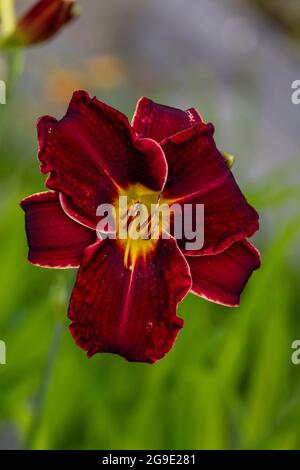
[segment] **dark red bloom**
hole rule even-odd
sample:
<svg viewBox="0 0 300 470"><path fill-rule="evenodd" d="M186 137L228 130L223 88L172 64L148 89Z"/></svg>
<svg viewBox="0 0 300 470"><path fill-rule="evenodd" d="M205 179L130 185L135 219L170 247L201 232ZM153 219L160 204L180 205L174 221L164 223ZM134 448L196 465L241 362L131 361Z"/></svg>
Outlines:
<svg viewBox="0 0 300 470"><path fill-rule="evenodd" d="M213 125L204 123L195 108L185 111L157 104L145 98L139 100L131 126L123 114L80 91L74 94L65 117L59 121L51 117L43 117L38 124L40 166L43 174L49 173L46 185L51 191L30 196L20 203L26 214L26 226L29 248L29 261L40 266L61 268L80 267L69 305L70 328L75 340L90 356L98 352L110 352L119 354L132 361L156 362L170 350L184 321L176 316L177 305L190 290L209 300L229 306L238 306L240 295L253 270L260 266L260 254L247 240L258 228L258 215L243 196L222 154L218 151L213 138ZM120 194L134 194L134 200L142 201L151 198L183 204L204 204L205 210L204 247L197 251L185 250L185 240L165 239L161 234L157 240L130 241L125 243L118 238L99 240L96 235L97 216L96 209L102 203L115 204Z"/></svg>
<svg viewBox="0 0 300 470"><path fill-rule="evenodd" d="M17 21L16 28L7 42L17 45L24 45L24 46L42 42L52 37L66 24L76 16L76 0L39 0L34 4L32 8L23 14Z"/></svg>

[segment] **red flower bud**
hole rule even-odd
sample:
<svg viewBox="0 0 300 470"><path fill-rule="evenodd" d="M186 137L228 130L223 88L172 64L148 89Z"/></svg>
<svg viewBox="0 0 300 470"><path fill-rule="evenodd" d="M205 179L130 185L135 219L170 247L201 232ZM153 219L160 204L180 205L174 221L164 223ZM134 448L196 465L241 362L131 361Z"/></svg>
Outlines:
<svg viewBox="0 0 300 470"><path fill-rule="evenodd" d="M20 45L29 45L42 42L54 36L60 29L77 15L75 0L40 0L35 3L35 5L17 20L16 28L9 41L11 44Z"/></svg>

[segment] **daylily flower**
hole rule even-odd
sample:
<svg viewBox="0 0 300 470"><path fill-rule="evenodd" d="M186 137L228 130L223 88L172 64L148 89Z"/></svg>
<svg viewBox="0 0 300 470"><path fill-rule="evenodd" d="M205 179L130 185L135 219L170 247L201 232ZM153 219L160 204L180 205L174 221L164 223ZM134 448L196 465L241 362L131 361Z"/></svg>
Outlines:
<svg viewBox="0 0 300 470"><path fill-rule="evenodd" d="M56 34L60 29L77 15L76 0L39 0L26 12L17 20L15 29L10 36L6 40L6 44L11 45L24 46L31 45L43 42Z"/></svg>
<svg viewBox="0 0 300 470"><path fill-rule="evenodd" d="M21 205L26 214L26 226L29 248L29 262L39 266L57 268L79 268L69 307L70 329L77 344L91 356L98 352L116 353L132 361L156 362L170 350L184 321L176 316L178 304L190 290L208 300L230 306L238 306L240 294L253 271L260 266L260 254L247 240L258 228L258 215L243 196L224 158L215 145L213 124L205 124L196 109L185 111L157 104L146 98L139 100L131 125L123 114L80 90L74 94L65 117L59 121L47 115L38 121L39 158L42 174L49 174L46 185L51 191L32 195L22 201ZM205 231L203 249L196 251L186 251L184 240L163 239L162 235L156 240L140 240L98 239L95 232L98 219L95 212L100 203L115 204L120 194L134 195L133 200L147 203L149 198L180 203L205 204Z"/></svg>

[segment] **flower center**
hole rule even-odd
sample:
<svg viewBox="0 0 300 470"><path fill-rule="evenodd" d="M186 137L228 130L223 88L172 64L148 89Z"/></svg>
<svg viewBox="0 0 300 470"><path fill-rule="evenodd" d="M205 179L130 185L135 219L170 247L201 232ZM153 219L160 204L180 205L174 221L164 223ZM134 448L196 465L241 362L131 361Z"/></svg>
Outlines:
<svg viewBox="0 0 300 470"><path fill-rule="evenodd" d="M145 257L148 253L154 249L161 231L161 225L158 212L160 197L160 193L151 190L139 184L129 186L126 190L120 190L118 199L115 203L116 215L116 238L124 251L124 264L128 269L132 269L135 262L138 257Z"/></svg>

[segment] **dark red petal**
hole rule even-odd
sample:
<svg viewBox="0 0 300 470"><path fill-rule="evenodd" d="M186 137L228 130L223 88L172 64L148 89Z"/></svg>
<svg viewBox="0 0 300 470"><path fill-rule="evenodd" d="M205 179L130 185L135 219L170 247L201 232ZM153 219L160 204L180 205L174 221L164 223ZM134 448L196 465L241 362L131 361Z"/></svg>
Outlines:
<svg viewBox="0 0 300 470"><path fill-rule="evenodd" d="M113 203L117 197L120 188L125 189L131 184L139 183L152 190L157 191L161 190L166 179L167 169L166 161L161 148L156 142L150 139L144 140L137 139L127 119L123 114L99 101L95 98L91 99L85 91L75 92L66 115L61 121L45 116L38 122L38 132L40 149L39 154L42 173L50 173L46 184L48 188L61 192L64 209L73 218L94 229L97 223L96 210L99 204L106 203Z"/></svg>
<svg viewBox="0 0 300 470"><path fill-rule="evenodd" d="M228 306L238 306L240 301L240 295L244 288L253 271L259 268L260 264L260 256L258 250L246 240L242 240L233 244L224 251L216 255L200 256L187 256L186 259L189 264L193 283L192 290L200 296L208 300Z"/></svg>
<svg viewBox="0 0 300 470"><path fill-rule="evenodd" d="M127 360L153 363L164 356L171 348L182 325L184 321L176 316L177 305L189 291L191 283L189 268L174 239L158 241L154 250L145 257L137 258L131 271L124 267L124 253L115 240L106 239L86 249L70 302L69 317L72 322L70 329L75 340L90 356L98 352L110 352L124 356Z"/></svg>
<svg viewBox="0 0 300 470"><path fill-rule="evenodd" d="M149 137L159 142L168 137L193 125L198 122L202 121L201 117L198 111L194 108L183 111L179 109L163 105L158 104L145 97L143 97L138 101L132 122L132 126L139 135L145 137Z"/></svg>
<svg viewBox="0 0 300 470"><path fill-rule="evenodd" d="M163 194L163 198L169 201L178 203L182 206L186 204L192 204L194 212L197 204L204 204L204 246L200 253L197 251L185 250L185 240L180 241L180 248L187 254L193 255L204 254L214 254L224 250L234 242L252 236L258 228L258 213L247 203L223 157L216 147L213 137L214 130L211 124L200 123L165 140L161 144L166 156L169 170L167 182Z"/></svg>
<svg viewBox="0 0 300 470"><path fill-rule="evenodd" d="M25 212L26 222L26 230L29 248L29 253L28 258L31 263L39 266L55 268L70 268L79 266L83 250L89 245L95 242L96 236L95 232L75 222L65 214L60 205L58 192L44 192L31 195L23 200L19 203Z"/></svg>

